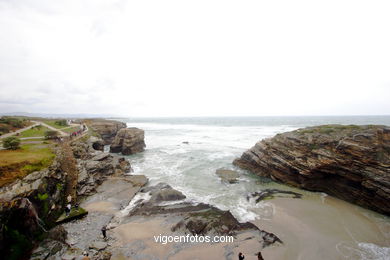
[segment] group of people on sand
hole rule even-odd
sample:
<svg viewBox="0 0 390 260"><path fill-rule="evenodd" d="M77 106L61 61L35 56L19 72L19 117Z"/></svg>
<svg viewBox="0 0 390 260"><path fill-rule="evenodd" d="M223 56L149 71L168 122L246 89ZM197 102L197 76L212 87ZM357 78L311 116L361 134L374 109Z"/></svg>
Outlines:
<svg viewBox="0 0 390 260"><path fill-rule="evenodd" d="M245 259L245 255L244 257L243 253L240 252L238 255L238 259L240 260L244 260ZM259 252L255 255L259 258L256 259L260 260L264 260L264 258L262 256L261 252Z"/></svg>

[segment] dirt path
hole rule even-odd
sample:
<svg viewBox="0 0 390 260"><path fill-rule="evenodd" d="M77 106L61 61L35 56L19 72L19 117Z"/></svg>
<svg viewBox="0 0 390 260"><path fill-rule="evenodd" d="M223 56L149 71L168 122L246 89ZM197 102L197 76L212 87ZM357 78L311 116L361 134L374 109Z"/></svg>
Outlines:
<svg viewBox="0 0 390 260"><path fill-rule="evenodd" d="M37 124L38 124L42 125L50 129L51 130L59 132L61 136L68 136L68 133L65 132L60 129L58 129L47 124L43 122L39 121L31 121Z"/></svg>
<svg viewBox="0 0 390 260"><path fill-rule="evenodd" d="M39 125L39 123L35 121L31 121L35 123L34 124L24 128L17 130L13 132L8 133L0 136L0 139L6 138L14 135L18 133L20 133L29 129L35 126Z"/></svg>

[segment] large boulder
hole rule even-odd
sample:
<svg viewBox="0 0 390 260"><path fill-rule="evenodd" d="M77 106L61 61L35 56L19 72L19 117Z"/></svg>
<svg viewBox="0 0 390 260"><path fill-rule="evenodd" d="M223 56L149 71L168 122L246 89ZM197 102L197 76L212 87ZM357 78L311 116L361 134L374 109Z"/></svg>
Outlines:
<svg viewBox="0 0 390 260"><path fill-rule="evenodd" d="M141 129L136 128L132 127L134 128L128 128L120 129L115 137L114 141L112 143L110 148L110 152L117 153L121 152L124 155L128 155L144 151L145 146L144 137L144 131Z"/></svg>
<svg viewBox="0 0 390 260"><path fill-rule="evenodd" d="M262 140L249 150L243 153L242 157L235 160L234 164L261 176L269 177L277 181L308 190L324 192L339 198L390 216L390 166L390 128L385 126L325 125L323 126L311 127L276 135L272 138Z"/></svg>
<svg viewBox="0 0 390 260"><path fill-rule="evenodd" d="M100 136L104 141L105 144L111 144L111 143L114 139L118 131L123 128L126 128L126 124L122 122L111 120L93 120L89 125L92 129L95 132L100 135Z"/></svg>
<svg viewBox="0 0 390 260"><path fill-rule="evenodd" d="M232 184L232 183L236 183L238 182L239 174L235 171L227 169L223 169L221 168L216 170L216 174L220 177L223 182L226 182Z"/></svg>
<svg viewBox="0 0 390 260"><path fill-rule="evenodd" d="M152 190L150 191L151 199L150 197L150 202L155 203L157 203L169 201L176 201L185 199L186 197L183 193L179 191L174 189L170 186L168 184L162 183L157 184L159 185L154 186Z"/></svg>

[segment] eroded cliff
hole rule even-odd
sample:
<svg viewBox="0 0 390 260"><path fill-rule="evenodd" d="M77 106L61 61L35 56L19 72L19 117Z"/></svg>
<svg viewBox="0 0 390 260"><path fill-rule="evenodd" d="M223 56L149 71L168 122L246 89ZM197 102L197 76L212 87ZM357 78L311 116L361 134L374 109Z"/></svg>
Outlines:
<svg viewBox="0 0 390 260"><path fill-rule="evenodd" d="M269 177L277 181L308 190L325 192L339 198L390 216L390 127L383 126L325 125L324 126L310 127L277 135L272 138L262 140L249 150L243 153L241 157L235 160L234 164L261 176Z"/></svg>

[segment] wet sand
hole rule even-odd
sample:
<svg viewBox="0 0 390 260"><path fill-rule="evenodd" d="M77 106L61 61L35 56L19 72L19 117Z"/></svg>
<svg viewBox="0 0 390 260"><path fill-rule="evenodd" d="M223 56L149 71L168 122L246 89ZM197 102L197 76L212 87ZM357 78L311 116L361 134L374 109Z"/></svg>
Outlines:
<svg viewBox="0 0 390 260"><path fill-rule="evenodd" d="M109 249L113 254L112 259L130 259L134 260L149 259L236 259L239 252L243 252L247 259L257 259L256 253L261 251L265 259L375 259L377 249L373 250L373 256L367 253L367 248L363 249L359 243L381 247L390 247L390 226L388 218L370 211L329 196L321 196L317 193L305 193L303 199L277 198L260 202L263 207L252 209L262 218L252 222L262 230L274 233L285 243L270 246L263 249L259 247L259 242L254 239L246 239L251 236L248 232L238 235L233 243L171 243L163 244L155 241L153 236L164 235L183 235L171 232L170 228L178 220L172 215L144 217L131 217L121 214L121 210L127 205L139 189L125 179L119 178L110 178L98 188L98 193L86 199L81 205L89 211L88 217L64 225L70 233L70 241L73 246L83 250L96 241L104 241L101 236L101 227L108 224L109 228L107 232L109 238L107 242Z"/></svg>
<svg viewBox="0 0 390 260"><path fill-rule="evenodd" d="M135 260L144 259L170 259L174 260L215 259L236 259L239 252L244 252L249 256L245 259L255 259L255 254L261 250L259 242L255 239L248 239L255 235L251 232L245 232L238 234L233 243L171 243L163 244L154 241L154 236L163 235L185 235L171 232L170 228L173 223L171 217L156 216L149 218L141 218L132 220L128 223L120 225L112 230L112 235L114 238L115 242L112 246L114 253L112 260L127 259ZM278 248L281 246L274 246Z"/></svg>
<svg viewBox="0 0 390 260"><path fill-rule="evenodd" d="M273 214L265 218L252 222L260 228L276 234L284 241L284 246L277 248L274 247L264 248L263 255L265 259L365 259L366 252L359 247L359 243L368 243L377 245L381 247L390 247L390 241L388 235L390 231L390 224L383 221L383 216L370 211L329 196L319 199L314 196L303 199L296 199L278 198L264 202L267 206L272 209Z"/></svg>

